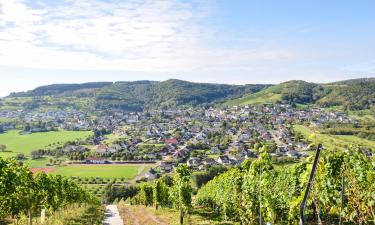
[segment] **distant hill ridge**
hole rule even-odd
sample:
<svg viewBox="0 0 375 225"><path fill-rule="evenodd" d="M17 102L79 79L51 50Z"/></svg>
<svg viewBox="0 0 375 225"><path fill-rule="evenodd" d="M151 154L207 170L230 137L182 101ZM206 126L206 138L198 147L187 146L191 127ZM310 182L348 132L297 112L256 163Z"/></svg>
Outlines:
<svg viewBox="0 0 375 225"><path fill-rule="evenodd" d="M226 106L267 103L316 104L324 107L341 106L355 110L368 109L374 106L375 102L375 78L360 78L323 84L313 83L300 80L294 80L281 83L276 85L262 84L231 85L227 84L197 83L174 79L163 81L148 81L150 80L136 81L100 82L77 84L57 84L42 86L27 92L12 93L9 97L28 97L51 96L58 96L62 97L69 96L93 98L95 103L95 107L104 109L111 108L118 108L135 111L142 110L146 108L159 107L177 107L185 105L207 105L218 104Z"/></svg>
<svg viewBox="0 0 375 225"><path fill-rule="evenodd" d="M253 104L264 103L278 103L276 102L295 104L315 104L324 107L330 107L339 106L349 110L360 110L373 108L375 104L375 78L362 78L356 79L347 80L324 84L311 83L303 81L299 81L295 80L282 83L262 90L256 93L247 94L239 98L226 101L223 105L227 106Z"/></svg>
<svg viewBox="0 0 375 225"><path fill-rule="evenodd" d="M97 108L105 109L110 107L136 111L155 106L162 107L175 107L183 105L193 105L212 104L225 101L229 99L240 97L247 93L254 93L272 85L259 84L243 85L215 84L209 83L197 83L173 79L163 81L131 81L103 82L76 84L59 84L43 86L27 92L12 93L9 97L30 97L53 96L58 96L63 97L67 96L86 97L91 97L95 99L95 103Z"/></svg>

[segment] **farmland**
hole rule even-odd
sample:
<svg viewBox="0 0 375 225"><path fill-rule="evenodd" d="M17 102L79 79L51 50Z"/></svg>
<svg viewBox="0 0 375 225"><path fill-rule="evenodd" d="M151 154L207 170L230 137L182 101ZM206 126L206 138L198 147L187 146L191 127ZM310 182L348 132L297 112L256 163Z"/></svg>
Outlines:
<svg viewBox="0 0 375 225"><path fill-rule="evenodd" d="M66 131L64 130L47 132L27 134L28 135L21 135L18 130L12 130L0 135L0 144L3 144L7 146L7 152L0 152L0 156L7 157L13 156L18 153L29 155L31 151L48 147L50 145L57 145L62 144L68 141L73 141L78 139L82 139L92 134L92 131Z"/></svg>

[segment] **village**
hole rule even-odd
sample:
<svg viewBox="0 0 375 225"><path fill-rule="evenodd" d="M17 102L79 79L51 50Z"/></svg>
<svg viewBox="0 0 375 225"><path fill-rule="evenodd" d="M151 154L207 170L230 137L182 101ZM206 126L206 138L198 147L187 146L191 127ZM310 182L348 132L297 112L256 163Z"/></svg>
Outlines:
<svg viewBox="0 0 375 225"><path fill-rule="evenodd" d="M309 156L310 152L314 150L314 145L292 130L293 124L306 124L310 126L321 127L327 122L342 123L355 123L354 119L341 112L328 112L320 108L312 108L297 110L289 105L281 104L264 105L249 105L242 107L234 107L229 109L209 108L189 108L182 110L151 110L143 112L123 112L119 111L99 112L97 117L76 110L68 111L26 112L21 110L15 111L0 111L0 118L4 118L10 121L2 124L2 129L6 131L19 128L22 124L26 124L21 133L44 132L61 129L68 130L92 130L94 134L85 140L68 142L53 149L38 149L31 153L33 159L46 155L58 158L65 157L65 163L72 164L110 164L133 163L155 163L156 167L149 170L143 179L151 180L165 173L171 173L178 163L185 163L194 170L201 171L215 165L225 167L239 165L246 159L257 158L260 152L267 151L275 163L292 163ZM62 162L60 159L50 162L54 164Z"/></svg>

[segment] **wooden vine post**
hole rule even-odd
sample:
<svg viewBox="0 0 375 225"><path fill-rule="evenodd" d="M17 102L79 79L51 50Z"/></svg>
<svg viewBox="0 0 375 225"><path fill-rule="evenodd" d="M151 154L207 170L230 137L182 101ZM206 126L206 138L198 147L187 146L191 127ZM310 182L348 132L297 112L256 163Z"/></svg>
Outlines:
<svg viewBox="0 0 375 225"><path fill-rule="evenodd" d="M304 213L306 204L309 194L311 188L314 181L314 179L320 155L320 153L323 147L322 144L319 144L317 149L313 165L309 179L304 196L304 197L300 206L300 218L299 225L304 225L305 223L305 217Z"/></svg>

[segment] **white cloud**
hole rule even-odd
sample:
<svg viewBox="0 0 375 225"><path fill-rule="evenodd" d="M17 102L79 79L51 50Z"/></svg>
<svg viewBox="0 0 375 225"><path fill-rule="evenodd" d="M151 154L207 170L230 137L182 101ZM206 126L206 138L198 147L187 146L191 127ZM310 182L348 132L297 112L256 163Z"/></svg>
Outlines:
<svg viewBox="0 0 375 225"><path fill-rule="evenodd" d="M107 2L97 0L63 1L52 1L48 4L44 1L33 1L29 4L19 0L0 0L0 65L8 66L50 69L97 70L121 70L151 72L184 72L194 70L210 70L238 68L248 70L252 70L262 64L272 61L278 62L287 59L294 58L294 53L284 49L236 49L207 47L207 42L214 41L211 28L200 24L201 19L209 13L204 6L185 2L178 0L138 0Z"/></svg>

